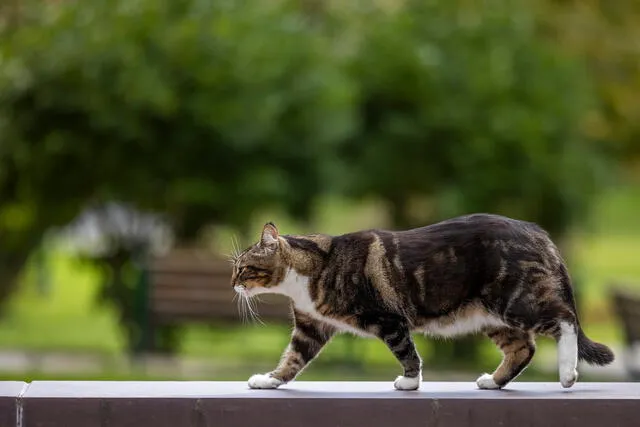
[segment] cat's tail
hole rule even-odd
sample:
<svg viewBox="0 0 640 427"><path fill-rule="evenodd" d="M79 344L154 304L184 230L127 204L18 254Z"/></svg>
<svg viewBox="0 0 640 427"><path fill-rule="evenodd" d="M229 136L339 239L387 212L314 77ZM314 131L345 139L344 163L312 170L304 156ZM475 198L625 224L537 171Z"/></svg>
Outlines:
<svg viewBox="0 0 640 427"><path fill-rule="evenodd" d="M578 359L593 365L605 366L613 362L615 358L614 354L610 348L603 344L594 342L587 337L579 325L577 325L578 331Z"/></svg>

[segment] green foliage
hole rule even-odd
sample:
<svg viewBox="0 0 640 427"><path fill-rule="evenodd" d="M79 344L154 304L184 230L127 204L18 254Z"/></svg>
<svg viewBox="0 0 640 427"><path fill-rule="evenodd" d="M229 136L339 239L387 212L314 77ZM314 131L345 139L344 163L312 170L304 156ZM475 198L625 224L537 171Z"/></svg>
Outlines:
<svg viewBox="0 0 640 427"><path fill-rule="evenodd" d="M585 131L594 138L599 139L603 145L624 164L634 167L637 174L640 157L640 145L637 141L640 134L640 114L636 95L640 89L640 47L636 41L640 35L640 3L634 0L546 0L535 5L541 11L540 35L559 45L567 54L583 58L587 65L587 69L594 82L599 105L585 119Z"/></svg>
<svg viewBox="0 0 640 427"><path fill-rule="evenodd" d="M593 166L598 156L592 145L580 137L580 122L590 104L590 86L578 63L560 56L555 48L536 37L535 17L524 8L506 1L496 0L483 3L482 10L456 2L412 1L395 14L379 13L369 19L375 23L366 27L357 53L353 57L351 68L360 86L359 110L363 128L348 144L345 152L356 166L351 177L357 194L379 194L391 203L397 225L408 226L471 211L499 212L540 222L553 232L562 233L583 213L596 187L598 169ZM415 218L410 211L411 202L417 198L428 198L433 204L432 210Z"/></svg>
<svg viewBox="0 0 640 427"><path fill-rule="evenodd" d="M195 241L204 225L219 223L244 228L255 211L266 206L281 206L298 218L308 217L312 198L322 189L324 161L350 127L350 88L329 54L327 40L309 31L302 13L286 2L185 1L159 2L148 0L95 1L62 3L32 11L24 25L7 33L0 47L0 219L0 255L1 301L8 295L22 266L46 229L70 222L88 202L116 199L144 208L164 212L173 223L179 241ZM116 304L128 341L135 341L134 309L129 305L132 287L118 280L105 283L103 298ZM118 272L106 259L105 271Z"/></svg>
<svg viewBox="0 0 640 427"><path fill-rule="evenodd" d="M348 105L349 91L327 53L324 40L307 31L302 15L287 3L184 1L167 2L123 1L72 2L56 8L39 23L20 29L4 47L4 64L0 81L0 113L3 119L3 150L28 178L20 181L23 196L40 206L77 211L79 203L90 198L116 198L168 212L185 238L193 239L202 225L210 222L244 226L253 211L267 204L283 204L301 216L321 184L322 155L348 130L349 119L342 106ZM69 214L60 216L61 223L69 219Z"/></svg>
<svg viewBox="0 0 640 427"><path fill-rule="evenodd" d="M0 43L0 240L0 268L15 262L2 253L26 257L47 228L68 223L89 202L115 199L168 216L181 242L193 242L207 224L223 224L243 230L257 210L278 206L298 220L309 220L315 196L327 191L344 191L351 196L373 195L388 202L395 227L408 227L471 211L491 211L536 221L561 236L586 213L606 165L590 141L581 138L581 125L592 104L592 87L580 64L538 36L538 18L526 5L505 0L487 0L479 7L458 1L408 0L387 11L356 5L318 7L297 1L227 0L95 0L60 2L33 10L22 24L6 33ZM132 319L132 308L126 305L133 288L122 281L125 297L111 295L126 319Z"/></svg>
<svg viewBox="0 0 640 427"><path fill-rule="evenodd" d="M32 212L47 211L46 224L66 223L86 200L115 198L168 213L182 238L192 241L206 223L246 226L253 212L265 206L282 205L297 218L308 218L313 197L330 187L379 196L390 202L397 225L409 225L469 211L496 211L536 220L556 232L563 232L586 207L596 187L597 154L590 144L580 138L580 123L590 105L590 86L579 65L536 36L536 17L526 7L502 0L487 1L481 10L461 2L408 1L393 12L359 7L323 10L324 25L311 25L295 2L181 0L173 2L103 1L69 2L46 9L42 16L11 34L3 45L0 84L0 161L6 162L14 175L12 193L18 208ZM416 199L428 199L434 208L413 218L410 207ZM346 161L348 174L336 174L337 154Z"/></svg>
<svg viewBox="0 0 640 427"><path fill-rule="evenodd" d="M600 178L600 156L593 145L581 137L580 124L592 101L590 84L578 63L561 55L556 48L536 35L536 19L529 9L503 0L485 1L480 8L458 2L410 0L395 13L372 13L359 41L359 47L350 59L350 70L359 86L358 106L362 129L344 146L344 155L350 162L351 191L357 195L375 195L387 200L394 225L399 228L424 225L430 222L461 214L480 211L500 213L537 222L560 239L574 223L584 219ZM476 359L479 351L478 343L471 340L438 344L435 362ZM415 209L415 201L429 202L429 209Z"/></svg>

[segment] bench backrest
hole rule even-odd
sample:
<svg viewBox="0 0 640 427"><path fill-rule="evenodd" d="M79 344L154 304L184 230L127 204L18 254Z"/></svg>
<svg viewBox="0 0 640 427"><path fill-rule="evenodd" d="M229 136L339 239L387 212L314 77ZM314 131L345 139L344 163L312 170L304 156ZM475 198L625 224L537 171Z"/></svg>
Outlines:
<svg viewBox="0 0 640 427"><path fill-rule="evenodd" d="M632 345L635 343L640 343L640 294L631 292L621 288L617 288L613 292L614 307L617 315L623 326L626 340L628 345Z"/></svg>
<svg viewBox="0 0 640 427"><path fill-rule="evenodd" d="M148 267L149 281L149 310L152 322L156 324L166 324L192 322L209 322L218 321L241 322L242 318L238 306L237 299L230 283L232 268L227 260L205 255L174 253L151 261ZM253 304L262 320L267 321L289 322L290 316L289 300L285 297L276 295L260 295L261 302L254 299Z"/></svg>

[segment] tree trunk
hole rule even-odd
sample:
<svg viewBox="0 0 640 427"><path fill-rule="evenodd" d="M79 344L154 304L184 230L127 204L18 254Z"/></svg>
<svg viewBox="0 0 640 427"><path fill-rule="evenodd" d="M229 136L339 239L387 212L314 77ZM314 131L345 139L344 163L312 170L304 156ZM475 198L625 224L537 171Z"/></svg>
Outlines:
<svg viewBox="0 0 640 427"><path fill-rule="evenodd" d="M8 301L17 288L19 276L27 262L29 255L29 250L21 253L0 254L0 317L4 312Z"/></svg>
<svg viewBox="0 0 640 427"><path fill-rule="evenodd" d="M26 265L34 249L37 248L40 242L42 233L33 231L26 233L22 233L17 236L5 231L0 233L0 242L14 242L14 244L7 244L0 248L0 315L2 314L10 297L16 290L18 286L20 274Z"/></svg>

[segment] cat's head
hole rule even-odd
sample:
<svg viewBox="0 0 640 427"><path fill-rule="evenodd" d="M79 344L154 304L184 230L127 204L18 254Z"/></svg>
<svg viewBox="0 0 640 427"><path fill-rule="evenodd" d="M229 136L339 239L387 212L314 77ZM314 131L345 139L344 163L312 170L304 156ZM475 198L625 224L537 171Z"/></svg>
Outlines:
<svg viewBox="0 0 640 427"><path fill-rule="evenodd" d="M231 282L236 292L251 295L268 292L270 288L278 285L282 280L284 276L285 267L282 260L280 236L277 227L271 222L264 225L259 241L238 255L234 261Z"/></svg>

